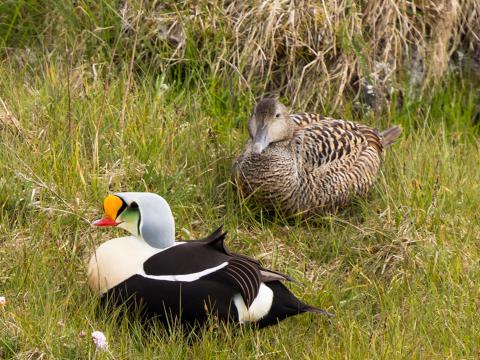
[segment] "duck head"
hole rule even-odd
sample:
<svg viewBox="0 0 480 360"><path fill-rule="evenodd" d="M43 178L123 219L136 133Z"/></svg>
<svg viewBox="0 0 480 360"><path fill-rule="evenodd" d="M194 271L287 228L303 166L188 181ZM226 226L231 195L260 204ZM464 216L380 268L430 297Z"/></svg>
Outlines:
<svg viewBox="0 0 480 360"><path fill-rule="evenodd" d="M286 140L292 137L295 130L294 122L290 120L288 109L276 99L272 98L266 98L258 102L254 109L253 113L249 120L248 127L250 136L253 142L253 147L252 151L257 154L261 154L269 144L281 141Z"/></svg>
<svg viewBox="0 0 480 360"><path fill-rule="evenodd" d="M135 236L141 238L151 246L157 248L165 248L173 245L175 238L175 225L173 216L169 204L160 196L154 193L124 192L107 196L104 201L104 208L105 216L101 219L93 222L92 225L97 226L114 226L122 228L126 230Z"/></svg>

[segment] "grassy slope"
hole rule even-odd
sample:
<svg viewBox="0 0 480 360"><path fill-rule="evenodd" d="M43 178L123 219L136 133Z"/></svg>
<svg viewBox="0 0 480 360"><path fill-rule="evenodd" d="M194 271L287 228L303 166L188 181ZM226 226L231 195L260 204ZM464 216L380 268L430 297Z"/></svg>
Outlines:
<svg viewBox="0 0 480 360"><path fill-rule="evenodd" d="M126 98L124 126L121 122L126 76L121 75L111 82L92 79L91 68L80 69L71 86L70 112L66 87L65 64L45 61L41 66L26 70L6 61L0 67L0 94L21 125L18 131L4 121L0 131L0 294L7 297L8 304L0 313L0 347L4 358L47 355L52 358L82 358L96 356L88 334L93 330L105 331L110 341L110 353L97 356L106 358L171 357L230 358L232 354L245 357L290 358L474 358L480 350L480 324L478 320L479 237L478 206L480 202L478 141L471 123L474 93L464 83L447 83L429 103L411 104L383 119L368 117L361 121L381 127L393 121L404 126L404 136L387 156L380 179L371 197L338 214L301 224L266 218L240 204L228 180L230 163L246 138L245 121L251 106L247 95L239 98L214 84L214 79L205 79L205 86L191 89L175 85L166 90L152 79L138 81ZM305 288L293 286L295 293L310 303L332 310L339 316L333 320L306 314L283 322L278 326L260 331L208 328L201 340L190 345L179 336L169 336L160 329L146 335L136 323L117 322L107 314L94 315L96 302L86 286L85 264L95 245L122 232L92 229L86 221L100 216L103 196L113 190L155 191L167 197L176 216L178 236L189 238L203 236L219 224L226 223L229 248L259 257L265 265L287 272L306 284ZM79 336L81 331L88 333L86 339Z"/></svg>

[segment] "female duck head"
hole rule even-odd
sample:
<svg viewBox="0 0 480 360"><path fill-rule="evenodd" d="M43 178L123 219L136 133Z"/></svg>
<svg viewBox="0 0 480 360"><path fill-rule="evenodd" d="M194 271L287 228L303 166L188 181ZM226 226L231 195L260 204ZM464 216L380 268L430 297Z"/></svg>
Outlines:
<svg viewBox="0 0 480 360"><path fill-rule="evenodd" d="M96 226L117 226L128 231L133 235L142 238L151 246L157 248L165 248L174 244L175 226L173 217L169 204L160 196L153 193L143 193L125 192L107 196L104 202L105 217L92 223Z"/></svg>
<svg viewBox="0 0 480 360"><path fill-rule="evenodd" d="M294 122L290 120L288 110L286 107L274 98L264 98L255 107L252 116L250 117L248 127L250 136L253 141L253 153L260 154L269 144L289 139L293 136L295 128Z"/></svg>

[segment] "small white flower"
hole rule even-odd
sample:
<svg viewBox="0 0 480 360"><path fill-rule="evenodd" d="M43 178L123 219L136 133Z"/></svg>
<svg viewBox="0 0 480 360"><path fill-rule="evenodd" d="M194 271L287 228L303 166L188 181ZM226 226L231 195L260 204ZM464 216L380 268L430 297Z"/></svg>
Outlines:
<svg viewBox="0 0 480 360"><path fill-rule="evenodd" d="M102 350L106 350L108 347L108 343L106 337L103 332L99 331L95 331L91 333L92 339L95 344L96 348Z"/></svg>
<svg viewBox="0 0 480 360"><path fill-rule="evenodd" d="M0 296L0 308L4 307L6 304L6 298L4 296Z"/></svg>

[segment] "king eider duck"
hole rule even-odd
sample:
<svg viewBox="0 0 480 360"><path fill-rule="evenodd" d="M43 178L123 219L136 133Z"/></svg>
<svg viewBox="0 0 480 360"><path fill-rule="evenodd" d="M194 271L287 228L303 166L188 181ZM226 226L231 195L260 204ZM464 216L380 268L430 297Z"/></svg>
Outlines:
<svg viewBox="0 0 480 360"><path fill-rule="evenodd" d="M274 98L265 98L256 105L248 123L250 139L233 165L233 179L242 194L247 197L251 196L262 206L269 209L275 209L287 214L297 214L322 213L348 204L353 197L366 195L372 187L377 177L385 150L399 137L401 130L397 125L382 132L368 126L348 121L333 119L310 113L290 114L287 108Z"/></svg>
<svg viewBox="0 0 480 360"><path fill-rule="evenodd" d="M128 300L136 304L142 304L144 315L157 318L167 325L173 318L183 324L194 326L204 324L211 315L222 321L237 323L253 323L261 327L271 325L290 316L308 312L331 314L301 302L281 282L292 280L289 276L264 268L255 260L245 256L229 252L224 245L225 233L218 229L205 239L176 242L174 219L169 205L161 196L151 193L123 192L108 196L104 201L105 217L92 223L96 226L115 226L125 229L133 235L109 240L97 248L89 263L88 282L90 288L105 297L116 299L115 303Z"/></svg>

